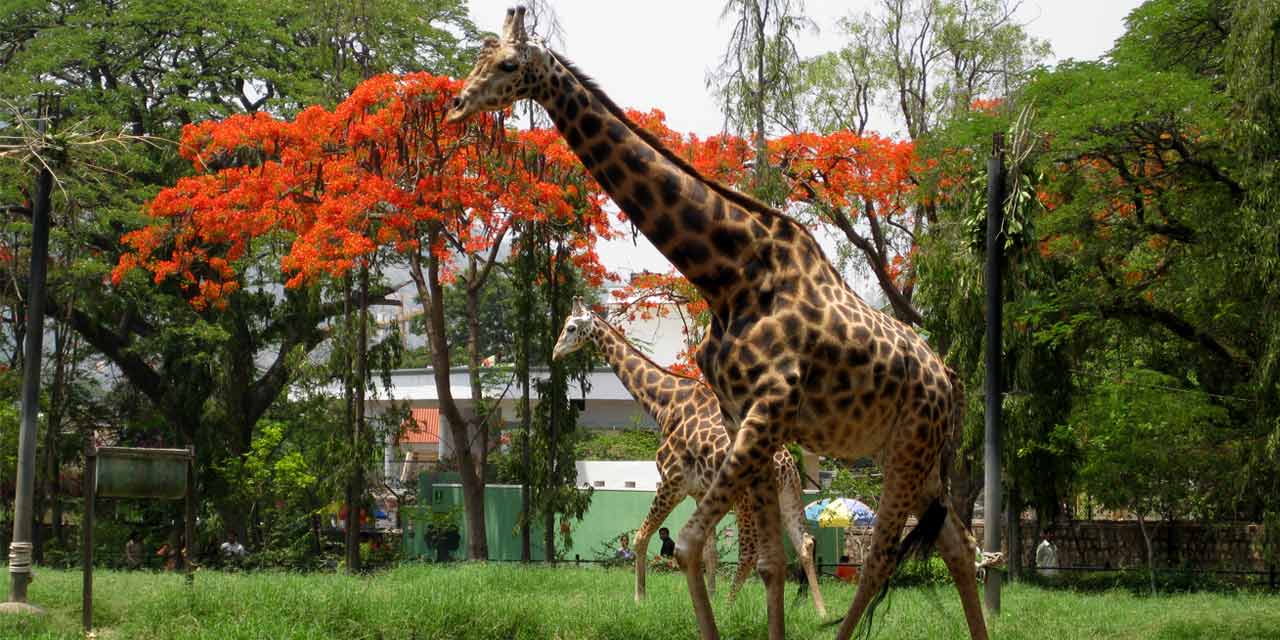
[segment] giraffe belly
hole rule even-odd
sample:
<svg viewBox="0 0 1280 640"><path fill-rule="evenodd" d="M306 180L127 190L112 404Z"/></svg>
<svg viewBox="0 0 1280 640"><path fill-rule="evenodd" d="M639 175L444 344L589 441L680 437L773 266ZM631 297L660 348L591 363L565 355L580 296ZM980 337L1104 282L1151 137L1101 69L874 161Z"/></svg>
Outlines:
<svg viewBox="0 0 1280 640"><path fill-rule="evenodd" d="M851 293L848 300L839 295L821 310L802 300L779 300L774 313L748 322L729 318L719 326L729 328L708 338L699 354L712 372L707 372L726 413L738 420L757 402L780 403L780 408L768 412L776 417L767 429L784 442L797 442L814 452L845 459L870 455L888 446L898 431L920 424L944 421L950 412L951 389L940 360L914 330L872 309ZM811 309L807 315L796 310Z"/></svg>

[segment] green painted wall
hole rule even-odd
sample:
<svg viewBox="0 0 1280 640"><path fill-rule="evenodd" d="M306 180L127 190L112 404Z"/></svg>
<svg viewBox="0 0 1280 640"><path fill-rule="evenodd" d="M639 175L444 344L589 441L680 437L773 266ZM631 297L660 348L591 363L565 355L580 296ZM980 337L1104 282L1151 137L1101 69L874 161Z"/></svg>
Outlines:
<svg viewBox="0 0 1280 640"><path fill-rule="evenodd" d="M637 529L648 512L655 493L647 491L621 491L595 490L590 507L583 521L571 523L573 544L562 556L571 562L577 556L585 561L594 560L606 544L617 539L617 535ZM520 536L518 518L521 509L520 486L491 485L486 488L485 504L489 559L497 561L518 561L520 557ZM460 486L447 477L439 478L434 485L425 474L420 481L419 496L425 496L436 512L447 512L457 506L459 514L457 522L463 533L457 557L462 557L467 544L465 528L461 515L462 495ZM842 529L818 528L811 522L810 533L815 536L820 563L833 563L838 560L843 543ZM663 522L675 536L694 511L695 502L687 497ZM411 557L434 557L434 552L424 543L422 530L411 522L411 535L406 535L406 553ZM535 523L532 533L532 552L534 561L544 560L542 527ZM717 529L737 528L734 514L729 513ZM650 541L648 556L656 555L659 548L656 533ZM736 560L736 544L732 544L727 558ZM786 545L789 556L794 555L788 540Z"/></svg>

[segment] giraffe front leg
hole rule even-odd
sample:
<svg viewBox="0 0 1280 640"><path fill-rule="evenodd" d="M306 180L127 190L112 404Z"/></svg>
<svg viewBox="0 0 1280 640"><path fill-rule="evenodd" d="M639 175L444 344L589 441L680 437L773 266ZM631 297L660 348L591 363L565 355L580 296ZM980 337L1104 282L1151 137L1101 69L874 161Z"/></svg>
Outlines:
<svg viewBox="0 0 1280 640"><path fill-rule="evenodd" d="M738 524L739 559L734 581L729 596L729 602L733 602L741 587L750 576L756 564L758 557L757 537L755 532L754 511L750 504L749 496L744 494L739 496L734 508Z"/></svg>
<svg viewBox="0 0 1280 640"><path fill-rule="evenodd" d="M761 437L764 421L758 417L753 420L750 414L736 434L731 452L717 472L710 488L699 502L694 513L679 533L676 544L676 557L685 574L694 610L702 640L716 640L719 636L702 572L701 551L713 529L727 512L735 497L745 490L747 483L754 481L761 468L769 463L769 453L759 449L771 445Z"/></svg>
<svg viewBox="0 0 1280 640"><path fill-rule="evenodd" d="M636 556L636 580L634 597L637 603L646 597L646 564L647 545L654 531L659 527L678 503L685 497L683 480L678 475L663 479L660 485L646 517L637 531L633 550Z"/></svg>

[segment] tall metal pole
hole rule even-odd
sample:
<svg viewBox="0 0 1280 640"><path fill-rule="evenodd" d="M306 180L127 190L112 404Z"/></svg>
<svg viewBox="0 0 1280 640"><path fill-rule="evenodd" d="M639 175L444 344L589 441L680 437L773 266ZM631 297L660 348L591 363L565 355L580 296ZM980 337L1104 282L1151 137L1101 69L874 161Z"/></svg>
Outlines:
<svg viewBox="0 0 1280 640"><path fill-rule="evenodd" d="M1001 477L1002 445L1001 421L1002 383L1001 377L1002 353L1002 296L1001 265L1003 257L1001 231L1003 224L1002 216L1004 195L1003 134L997 132L993 137L993 150L988 162L986 249L985 279L987 292L986 301L986 315L987 319L985 361L986 376L985 395L985 419L984 550L997 553L1001 547L1002 488ZM985 599L987 610L994 615L999 613L1002 576L997 570L986 572Z"/></svg>
<svg viewBox="0 0 1280 640"><path fill-rule="evenodd" d="M85 470L82 482L83 512L81 527L83 536L82 549L82 625L86 634L93 629L92 603L93 599L93 575L94 551L93 531L95 519L97 449L91 440L85 450Z"/></svg>
<svg viewBox="0 0 1280 640"><path fill-rule="evenodd" d="M184 498L184 532L185 548L181 550L186 582L189 586L193 584L195 572L195 560L198 556L198 548L195 533L196 508L195 501L195 477L194 468L195 460L194 445L187 445L188 457L186 461L187 488Z"/></svg>
<svg viewBox="0 0 1280 640"><path fill-rule="evenodd" d="M13 534L9 552L10 602L27 603L27 588L31 579L33 507L37 426L43 331L52 173L43 162L37 178L32 211L32 239L21 410ZM57 96L43 95L39 99L37 130L43 142L49 119L56 112L58 101Z"/></svg>

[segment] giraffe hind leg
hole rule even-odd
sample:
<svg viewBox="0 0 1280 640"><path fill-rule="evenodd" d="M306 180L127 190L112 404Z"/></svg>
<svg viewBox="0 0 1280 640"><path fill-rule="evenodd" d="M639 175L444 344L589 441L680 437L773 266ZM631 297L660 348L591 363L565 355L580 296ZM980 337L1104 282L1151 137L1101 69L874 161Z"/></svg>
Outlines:
<svg viewBox="0 0 1280 640"><path fill-rule="evenodd" d="M738 562L733 583L729 595L729 601L732 602L743 585L750 576L756 564L758 557L756 526L754 520L754 513L747 495L742 494L735 503L735 514L738 525L738 543L739 547Z"/></svg>
<svg viewBox="0 0 1280 640"><path fill-rule="evenodd" d="M965 528L956 512L952 509L948 511L947 518L939 539L939 551L948 568L959 593L971 638L975 640L985 640L988 636L977 587L976 570L974 560L976 553L976 543Z"/></svg>
<svg viewBox="0 0 1280 640"><path fill-rule="evenodd" d="M713 534L709 536L704 544L703 553L704 565L708 591L710 595L714 595L716 591L716 580L719 567L719 557L716 537L713 530Z"/></svg>
<svg viewBox="0 0 1280 640"><path fill-rule="evenodd" d="M846 616L842 619L837 640L849 640L865 614L865 629L869 634L876 606L886 597L890 584L890 579L905 557L923 555L927 557L944 526L948 511L938 498L932 499L920 515L917 525L908 536L900 541L901 531L910 513L919 509L921 495L929 495L921 490L918 474L904 473L899 469L886 468L885 473L886 482L877 519L873 529L872 547L866 560L854 599Z"/></svg>
<svg viewBox="0 0 1280 640"><path fill-rule="evenodd" d="M939 501L934 500L919 518L916 527L903 538L896 551L896 557L892 560L893 566L880 589L876 592L865 612L867 633L869 638L874 614L877 608L887 597L892 584L893 577L902 567L905 561L909 559L927 561L946 519L948 511Z"/></svg>

